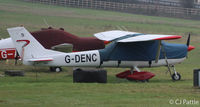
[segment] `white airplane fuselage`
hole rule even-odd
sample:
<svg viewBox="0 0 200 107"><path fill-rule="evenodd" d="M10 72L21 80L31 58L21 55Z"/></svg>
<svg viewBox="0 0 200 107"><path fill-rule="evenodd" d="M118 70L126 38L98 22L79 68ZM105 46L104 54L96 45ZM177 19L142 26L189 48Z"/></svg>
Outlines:
<svg viewBox="0 0 200 107"><path fill-rule="evenodd" d="M119 63L116 59L116 61L103 61L103 63L102 63L100 54L98 50L93 50L95 51L88 51L69 53L62 53L58 55L47 56L45 57L50 57L54 59L53 61L35 62L28 61L28 59L24 60L24 62L23 63L27 65L47 66L61 66L78 67L121 67L123 68L128 67L128 68L136 66L137 67L141 67L139 68L146 67L150 67L163 66L167 65L167 63L165 59L162 59L158 60L158 63L155 63L155 59L153 62L152 60L150 65L149 61L120 61L120 65ZM185 58L185 57L183 58L173 59L169 59L167 60L170 65L172 65L183 62Z"/></svg>

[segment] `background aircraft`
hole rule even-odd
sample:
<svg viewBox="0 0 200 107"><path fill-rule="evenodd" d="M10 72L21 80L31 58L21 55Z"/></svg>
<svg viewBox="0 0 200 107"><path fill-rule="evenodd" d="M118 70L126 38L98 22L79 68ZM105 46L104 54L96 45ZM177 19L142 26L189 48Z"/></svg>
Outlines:
<svg viewBox="0 0 200 107"><path fill-rule="evenodd" d="M113 31L101 32L94 35L101 40L108 41L112 42L105 48L99 50L85 51L81 52L67 53L49 50L44 48L24 27L17 27L15 28L11 28L7 29L16 47L19 54L23 59L23 64L27 65L42 66L62 66L85 67L126 67L131 68L131 71L135 70L140 72L139 67L150 67L163 66L167 66L170 73L171 71L170 67L174 68L174 65L183 62L187 55L188 51L192 50L195 47L189 45L190 37L189 35L187 44L177 44L167 43L161 40L166 40L182 38L180 37L182 36L170 35L143 34L137 32L117 31ZM175 69L171 69L175 72L171 75L173 80L180 80L181 76ZM130 75L134 75L133 71Z"/></svg>
<svg viewBox="0 0 200 107"><path fill-rule="evenodd" d="M32 35L41 43L44 48L67 52L76 51L74 52L81 51L92 50L97 49L101 49L105 48L104 42L94 37L79 37L65 31L64 30L63 28L58 29L54 29L50 27L48 28L43 28L39 31L31 32ZM19 58L19 56L11 39L12 38L8 38L0 40L0 60L11 59L16 59L16 63ZM57 71L57 72L62 70L61 67L50 67L51 71Z"/></svg>

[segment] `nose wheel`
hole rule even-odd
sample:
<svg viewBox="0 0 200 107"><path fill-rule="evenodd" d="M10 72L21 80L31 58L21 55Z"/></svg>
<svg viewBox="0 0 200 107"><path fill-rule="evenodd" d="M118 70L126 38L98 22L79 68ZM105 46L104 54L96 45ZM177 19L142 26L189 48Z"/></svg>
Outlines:
<svg viewBox="0 0 200 107"><path fill-rule="evenodd" d="M174 81L177 81L181 79L181 75L179 73L175 74L175 73L171 75L173 76L171 76Z"/></svg>
<svg viewBox="0 0 200 107"><path fill-rule="evenodd" d="M166 63L168 69L168 73L169 72L171 77L173 81L177 81L181 79L181 75L177 72L176 73L175 66L174 65L170 65L168 61L166 53L163 47L162 50L162 51L164 55ZM172 75L171 70L172 69L174 73Z"/></svg>
<svg viewBox="0 0 200 107"><path fill-rule="evenodd" d="M181 80L181 75L177 72L176 71L175 66L173 65L169 66L168 67L168 73L169 71L172 79L172 80L176 81ZM174 73L172 75L171 70L172 69L172 70ZM171 67L171 68L170 68L170 67Z"/></svg>

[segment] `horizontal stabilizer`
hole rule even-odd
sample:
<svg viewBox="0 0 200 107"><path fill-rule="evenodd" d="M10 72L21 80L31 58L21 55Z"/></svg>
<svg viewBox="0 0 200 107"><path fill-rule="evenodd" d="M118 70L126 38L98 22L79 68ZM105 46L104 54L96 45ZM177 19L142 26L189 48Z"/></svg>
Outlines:
<svg viewBox="0 0 200 107"><path fill-rule="evenodd" d="M33 62L44 62L53 61L53 58L37 58L35 59L28 59L28 61Z"/></svg>

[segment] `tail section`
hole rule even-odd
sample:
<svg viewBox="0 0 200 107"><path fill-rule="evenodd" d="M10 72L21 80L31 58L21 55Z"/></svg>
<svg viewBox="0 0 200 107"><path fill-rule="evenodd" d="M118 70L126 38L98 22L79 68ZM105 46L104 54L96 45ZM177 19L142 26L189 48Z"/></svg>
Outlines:
<svg viewBox="0 0 200 107"><path fill-rule="evenodd" d="M29 59L29 61L36 61L40 60L38 61L45 60L45 61L49 58L48 56L57 53L52 51L51 51L44 48L24 27L16 27L14 28L8 28L7 30L12 39L15 46L19 54L22 59Z"/></svg>

